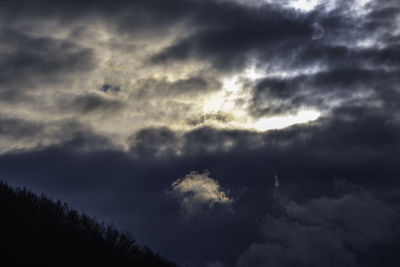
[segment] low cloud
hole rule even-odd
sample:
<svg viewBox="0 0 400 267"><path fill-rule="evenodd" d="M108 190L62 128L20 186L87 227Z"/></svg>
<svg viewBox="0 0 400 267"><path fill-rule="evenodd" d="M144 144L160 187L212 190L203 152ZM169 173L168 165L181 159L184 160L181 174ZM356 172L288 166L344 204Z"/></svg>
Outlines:
<svg viewBox="0 0 400 267"><path fill-rule="evenodd" d="M263 233L265 241L254 243L243 253L237 262L237 266L275 266L279 267L296 266L378 266L373 263L381 262L385 266L391 266L389 257L380 258L379 248L395 241L399 233L399 229L395 226L399 219L397 209L383 202L360 188L357 192L347 193L335 198L327 197L316 198L300 204L279 195L276 196L280 207L279 215L269 215L265 217ZM375 248L372 254L371 248Z"/></svg>
<svg viewBox="0 0 400 267"><path fill-rule="evenodd" d="M194 171L186 175L184 179L178 179L172 183L172 191L180 200L181 207L183 213L189 216L192 216L201 212L207 209L211 209L215 204L230 205L233 201L221 188L219 182L209 177L209 173L206 171L201 174Z"/></svg>

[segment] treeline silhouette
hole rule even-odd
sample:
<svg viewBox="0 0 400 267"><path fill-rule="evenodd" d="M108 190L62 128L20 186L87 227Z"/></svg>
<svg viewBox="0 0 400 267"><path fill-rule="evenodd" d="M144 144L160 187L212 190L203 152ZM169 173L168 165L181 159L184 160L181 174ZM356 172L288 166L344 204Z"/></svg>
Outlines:
<svg viewBox="0 0 400 267"><path fill-rule="evenodd" d="M100 223L86 215L70 208L67 204L59 201L53 201L43 194L39 196L24 188L13 188L0 181L0 266L83 266L87 267L94 266L166 266L171 267L177 265L152 252L150 248L138 245L130 233L120 231L111 225Z"/></svg>

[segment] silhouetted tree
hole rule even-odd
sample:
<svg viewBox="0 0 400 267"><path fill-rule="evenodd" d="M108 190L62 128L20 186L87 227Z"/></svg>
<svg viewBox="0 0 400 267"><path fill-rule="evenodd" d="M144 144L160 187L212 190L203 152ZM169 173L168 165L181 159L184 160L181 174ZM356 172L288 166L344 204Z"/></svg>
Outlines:
<svg viewBox="0 0 400 267"><path fill-rule="evenodd" d="M54 202L43 194L39 196L24 188L12 188L4 182L0 182L0 266L86 266L162 266L171 267L177 265L152 252L151 248L139 246L136 242L131 233L118 231L114 226L101 223L83 213L79 213L75 210L69 208L67 204L60 201Z"/></svg>

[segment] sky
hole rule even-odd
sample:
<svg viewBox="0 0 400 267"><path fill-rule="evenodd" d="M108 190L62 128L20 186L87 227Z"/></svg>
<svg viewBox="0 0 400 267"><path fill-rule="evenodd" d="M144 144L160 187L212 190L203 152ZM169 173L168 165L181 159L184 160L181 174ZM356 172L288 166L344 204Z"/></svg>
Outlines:
<svg viewBox="0 0 400 267"><path fill-rule="evenodd" d="M183 266L229 267L294 266L399 266L400 258L396 253L400 248L400 168L400 2L396 0L133 0L129 1L87 0L60 1L56 0L10 0L0 2L0 178L12 185L22 186L67 202L74 208L133 233L138 241Z"/></svg>

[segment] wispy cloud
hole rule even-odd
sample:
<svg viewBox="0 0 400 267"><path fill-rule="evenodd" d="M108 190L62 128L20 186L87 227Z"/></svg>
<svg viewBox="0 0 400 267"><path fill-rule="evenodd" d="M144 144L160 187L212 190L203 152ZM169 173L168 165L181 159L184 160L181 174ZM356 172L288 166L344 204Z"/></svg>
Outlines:
<svg viewBox="0 0 400 267"><path fill-rule="evenodd" d="M218 181L209 177L209 173L206 171L201 174L194 171L186 175L184 179L178 179L172 183L172 192L179 198L182 210L183 213L189 216L192 216L201 212L207 209L211 209L215 204L230 205L233 201L233 199L229 198L226 193L222 190Z"/></svg>

